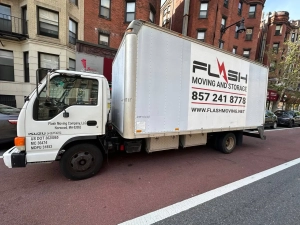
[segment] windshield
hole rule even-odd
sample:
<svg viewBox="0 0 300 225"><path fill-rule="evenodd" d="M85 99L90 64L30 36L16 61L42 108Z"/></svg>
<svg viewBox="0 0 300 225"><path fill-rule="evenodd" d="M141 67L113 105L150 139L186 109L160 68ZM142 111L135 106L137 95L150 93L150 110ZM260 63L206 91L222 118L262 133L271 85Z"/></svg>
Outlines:
<svg viewBox="0 0 300 225"><path fill-rule="evenodd" d="M0 105L0 112L1 114L10 115L18 115L20 111L21 110L10 106L5 105L1 104Z"/></svg>
<svg viewBox="0 0 300 225"><path fill-rule="evenodd" d="M75 105L97 105L98 101L98 80L78 77L73 77L65 76L59 75L61 76L56 76L50 80L49 99L46 99L46 85L42 90L39 95L39 105L38 116L37 120L48 120L56 116L62 111L70 106Z"/></svg>

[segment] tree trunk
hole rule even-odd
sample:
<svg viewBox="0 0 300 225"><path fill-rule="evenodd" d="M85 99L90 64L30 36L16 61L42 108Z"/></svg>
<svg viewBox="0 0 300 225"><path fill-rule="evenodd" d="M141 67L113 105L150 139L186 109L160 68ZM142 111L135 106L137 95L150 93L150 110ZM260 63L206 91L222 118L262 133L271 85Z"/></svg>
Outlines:
<svg viewBox="0 0 300 225"><path fill-rule="evenodd" d="M273 104L272 109L273 112L277 110L278 108L277 109L279 102L280 104L281 98L282 100L286 89L285 87L280 93L277 101ZM283 103L284 105L284 102Z"/></svg>

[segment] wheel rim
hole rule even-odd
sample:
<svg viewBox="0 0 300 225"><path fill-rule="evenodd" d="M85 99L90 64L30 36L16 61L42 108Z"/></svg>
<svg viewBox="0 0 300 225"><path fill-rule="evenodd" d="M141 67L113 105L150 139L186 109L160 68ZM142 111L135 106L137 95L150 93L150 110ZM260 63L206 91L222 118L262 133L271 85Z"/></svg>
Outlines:
<svg viewBox="0 0 300 225"><path fill-rule="evenodd" d="M74 154L71 159L70 164L71 168L76 171L78 172L82 172L87 170L92 167L94 160L93 156L88 152L79 152L81 153Z"/></svg>
<svg viewBox="0 0 300 225"><path fill-rule="evenodd" d="M276 128L277 128L277 124L278 123L274 122L273 127Z"/></svg>
<svg viewBox="0 0 300 225"><path fill-rule="evenodd" d="M226 148L227 150L231 150L234 146L234 138L232 137L228 137L226 140Z"/></svg>

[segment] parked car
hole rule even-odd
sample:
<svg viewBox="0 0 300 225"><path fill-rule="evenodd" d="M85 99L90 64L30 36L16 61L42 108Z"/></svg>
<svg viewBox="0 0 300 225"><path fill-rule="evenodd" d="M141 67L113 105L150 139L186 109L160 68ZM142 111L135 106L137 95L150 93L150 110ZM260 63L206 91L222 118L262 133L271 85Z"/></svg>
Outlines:
<svg viewBox="0 0 300 225"><path fill-rule="evenodd" d="M16 137L17 133L17 125L16 127L18 117L20 110L16 108L1 104L0 105L0 143L3 143L11 141Z"/></svg>
<svg viewBox="0 0 300 225"><path fill-rule="evenodd" d="M300 113L297 111L279 110L278 110L274 112L278 119L278 125L285 125L291 128L292 127L295 125L300 125Z"/></svg>
<svg viewBox="0 0 300 225"><path fill-rule="evenodd" d="M264 127L270 127L274 129L277 128L277 116L272 112L268 110L265 110L265 120Z"/></svg>

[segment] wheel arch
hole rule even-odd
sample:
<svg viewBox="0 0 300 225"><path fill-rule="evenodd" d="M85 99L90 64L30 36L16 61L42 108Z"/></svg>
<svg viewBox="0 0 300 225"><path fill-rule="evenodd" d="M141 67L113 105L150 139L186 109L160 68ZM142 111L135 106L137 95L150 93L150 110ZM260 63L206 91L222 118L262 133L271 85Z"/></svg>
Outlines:
<svg viewBox="0 0 300 225"><path fill-rule="evenodd" d="M95 136L83 136L70 138L69 140L64 143L58 152L58 153L55 160L58 161L59 161L62 155L71 147L75 145L81 144L84 143L92 144L98 147L102 152L104 154L103 146L102 148L99 138L98 140L98 136L94 135Z"/></svg>

